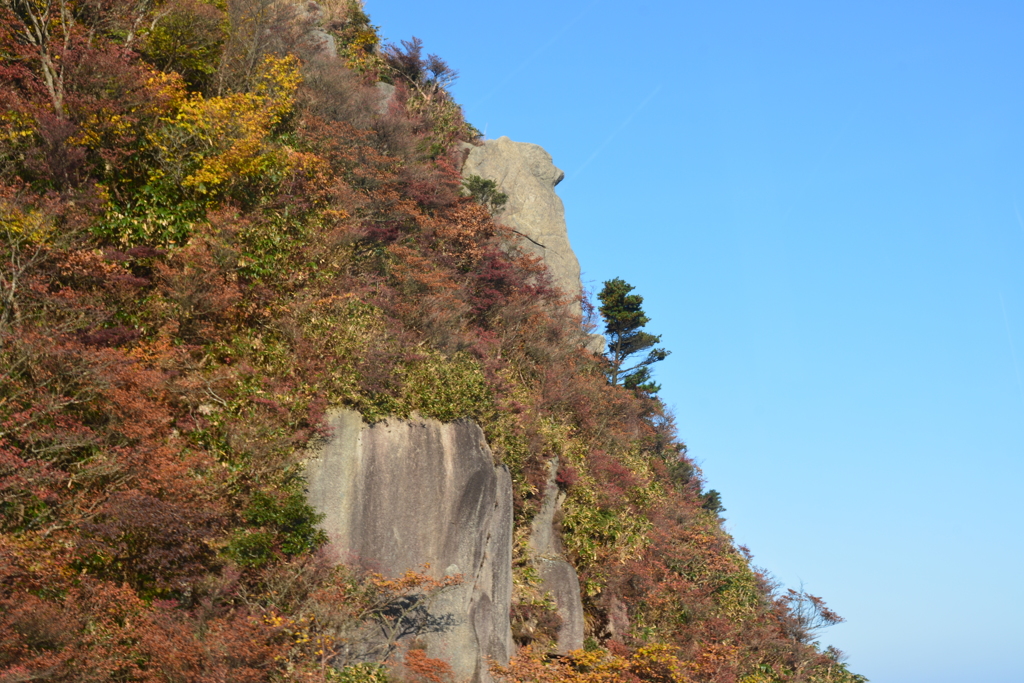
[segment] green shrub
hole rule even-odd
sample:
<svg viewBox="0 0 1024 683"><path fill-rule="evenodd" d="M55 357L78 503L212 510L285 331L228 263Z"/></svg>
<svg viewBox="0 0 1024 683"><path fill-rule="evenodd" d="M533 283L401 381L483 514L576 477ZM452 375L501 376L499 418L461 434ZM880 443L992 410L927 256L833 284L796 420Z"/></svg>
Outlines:
<svg viewBox="0 0 1024 683"><path fill-rule="evenodd" d="M226 550L227 555L241 566L256 568L264 566L274 559L275 555L274 550L276 535L270 532L263 532L247 530L237 532L229 544Z"/></svg>
<svg viewBox="0 0 1024 683"><path fill-rule="evenodd" d="M457 354L450 358L438 353L423 360L412 363L407 372L405 392L409 411L418 411L423 415L447 422L477 414L491 402L489 390L482 371L476 362L464 354Z"/></svg>
<svg viewBox="0 0 1024 683"><path fill-rule="evenodd" d="M179 193L169 187L145 185L129 199L119 204L112 202L107 205L106 216L94 226L93 233L104 242L126 248L137 246L165 247L180 246L186 243L193 233L195 224L203 219L206 209L197 201L180 198Z"/></svg>
<svg viewBox="0 0 1024 683"><path fill-rule="evenodd" d="M210 4L193 0L176 0L163 7L142 42L140 51L145 59L164 71L175 71L182 76L189 88L204 91L210 79L217 69L221 48L227 37L227 19L225 13Z"/></svg>
<svg viewBox="0 0 1024 683"><path fill-rule="evenodd" d="M294 492L281 499L263 492L255 492L251 498L248 506L242 516L252 528L238 532L229 544L227 552L230 557L243 566L260 567L271 561L279 553L289 557L313 551L327 541L327 535L317 526L323 519L323 515L316 512L308 503L300 492Z"/></svg>
<svg viewBox="0 0 1024 683"><path fill-rule="evenodd" d="M371 663L365 663L347 666L341 669L327 669L327 681L334 683L389 683L390 679L386 668L382 665Z"/></svg>
<svg viewBox="0 0 1024 683"><path fill-rule="evenodd" d="M493 213L501 209L508 202L508 195L502 192L497 189L497 183L493 180L483 178L477 175L470 175L463 182L463 186L470 196L474 198L477 202L486 207Z"/></svg>

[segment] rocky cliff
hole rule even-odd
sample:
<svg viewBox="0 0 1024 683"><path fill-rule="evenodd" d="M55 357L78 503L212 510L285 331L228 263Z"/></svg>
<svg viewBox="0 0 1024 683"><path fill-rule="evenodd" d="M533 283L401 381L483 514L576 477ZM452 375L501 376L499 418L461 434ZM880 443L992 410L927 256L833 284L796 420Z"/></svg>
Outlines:
<svg viewBox="0 0 1024 683"><path fill-rule="evenodd" d="M510 199L500 216L524 250L541 255L572 306L580 282L554 187L561 176L542 149L501 139L480 145L445 86L456 74L415 40L386 46L358 2L172 2L87 3L90 11L46 13L54 2L18 2L0 16L0 270L0 495L0 681L59 680L405 683L487 681L486 657L507 662L511 648L509 604L519 649L501 674L504 683L563 683L567 681L863 683L814 642L814 626L839 620L815 595L774 590L722 527L718 494L706 489L662 402L607 383L602 359L582 351L579 323L552 290L537 287L537 270L495 225L488 207L461 197L451 164L495 181ZM341 560L371 571L332 565L322 549L329 539ZM587 653L555 656L579 643L586 611ZM296 456L308 460L308 483L297 470Z"/></svg>
<svg viewBox="0 0 1024 683"><path fill-rule="evenodd" d="M307 463L310 503L325 516L323 527L341 561L392 576L430 564L428 572L438 578L461 573L463 581L431 603L432 624L413 633L431 656L449 660L458 681L490 681L487 659L506 664L513 651L509 617L512 587L512 490L507 468L495 466L479 426L465 420L445 425L435 420L390 420L370 426L355 411L338 410L329 415L330 437ZM504 137L468 148L463 174L494 180L508 199L498 218L521 237L519 247L544 259L554 284L566 295L569 312L580 317L580 265L569 243L563 205L554 189L564 176L543 148ZM564 497L555 480L559 462L557 457L548 463L548 475L540 507L531 525L527 552L540 580L539 590L554 604L559 620L556 648L561 655L583 647L584 619L579 581L572 565L565 559L556 523Z"/></svg>
<svg viewBox="0 0 1024 683"><path fill-rule="evenodd" d="M558 521L566 495L557 485L557 473L561 458L555 457L548 462L548 475L540 508L532 522L529 546L531 558L540 579L540 588L554 603L560 622L557 634L557 653L565 654L583 647L585 633L584 610L581 597L579 580L575 568L566 560L558 528Z"/></svg>
<svg viewBox="0 0 1024 683"><path fill-rule="evenodd" d="M430 602L428 620L409 626L407 635L425 646L428 655L450 661L457 681L489 681L487 659L507 664L513 649L509 619L511 594L512 510L511 482L507 468L496 465L479 427L465 420L447 424L427 419L391 420L370 426L364 423L358 413L345 410L329 414L330 437L307 463L310 503L326 516L322 524L341 560L390 576L424 568L435 577L462 575L462 581Z"/></svg>
<svg viewBox="0 0 1024 683"><path fill-rule="evenodd" d="M464 178L475 175L496 182L499 189L508 195L508 201L497 216L498 220L515 231L521 238L519 246L525 251L541 257L549 269L553 283L569 298L570 310L579 317L581 311L580 303L581 287L579 262L570 245L563 203L553 189L564 179L564 173L553 164L552 157L543 148L535 144L515 142L505 136L494 140L488 140L477 146L466 146L469 151L463 167Z"/></svg>

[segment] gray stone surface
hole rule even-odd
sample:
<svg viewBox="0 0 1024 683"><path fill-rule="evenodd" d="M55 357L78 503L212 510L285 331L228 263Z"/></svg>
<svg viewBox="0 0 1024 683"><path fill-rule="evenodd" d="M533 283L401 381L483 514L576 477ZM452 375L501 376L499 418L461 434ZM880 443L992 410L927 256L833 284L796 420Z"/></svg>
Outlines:
<svg viewBox="0 0 1024 683"><path fill-rule="evenodd" d="M570 308L575 315L581 315L579 299L581 293L580 266L569 242L563 204L553 188L565 177L563 172L554 166L551 156L538 145L511 141L507 136L493 140L489 140L478 146L469 146L469 153L463 168L463 177L475 175L495 181L501 191L509 196L508 202L495 217L522 236L520 245L525 251L541 256L551 273L554 285L571 298Z"/></svg>
<svg viewBox="0 0 1024 683"><path fill-rule="evenodd" d="M606 622L602 636L612 640L616 640L622 643L629 631L629 623L628 610L624 602L615 595L611 595L605 602L606 612Z"/></svg>
<svg viewBox="0 0 1024 683"><path fill-rule="evenodd" d="M581 587L574 567L564 559L556 558L539 558L535 561L541 583L541 590L550 596L557 607L557 613L562 620L557 633L557 654L563 654L583 648L585 632L584 614L581 599Z"/></svg>
<svg viewBox="0 0 1024 683"><path fill-rule="evenodd" d="M585 622L579 580L574 568L564 557L562 544L556 527L557 519L566 495L558 488L556 480L559 461L557 457L548 462L549 471L541 506L532 523L529 545L533 561L537 568L541 583L540 590L549 594L557 607L557 612L562 621L557 636L557 653L564 654L583 647Z"/></svg>
<svg viewBox="0 0 1024 683"><path fill-rule="evenodd" d="M315 28L308 31L304 38L312 57L326 59L333 59L337 57L337 46L335 37L323 29Z"/></svg>
<svg viewBox="0 0 1024 683"><path fill-rule="evenodd" d="M391 84L383 82L378 82L374 85L378 93L378 99L377 112L382 115L387 113L396 92L396 87Z"/></svg>
<svg viewBox="0 0 1024 683"><path fill-rule="evenodd" d="M607 346L607 340L603 335L594 333L587 336L587 342L585 345L586 350L596 354L604 354Z"/></svg>
<svg viewBox="0 0 1024 683"><path fill-rule="evenodd" d="M304 59L333 59L337 57L337 46L335 37L323 28L323 24L326 14L323 8L317 2L302 2L294 4L296 24L302 31L301 46Z"/></svg>
<svg viewBox="0 0 1024 683"><path fill-rule="evenodd" d="M326 17L326 13L323 7L319 3L314 0L307 0L293 3L297 18L312 25L321 25Z"/></svg>
<svg viewBox="0 0 1024 683"><path fill-rule="evenodd" d="M322 525L341 559L393 577L430 563L430 575L463 574L463 583L443 593L430 606L430 612L444 627L415 635L430 656L450 661L457 681L490 681L486 657L506 664L513 652L509 615L511 596L512 493L509 472L504 466L496 467L480 427L466 420L445 424L429 419L391 420L370 426L355 411L339 410L328 414L331 438L307 460L308 501L326 517Z"/></svg>

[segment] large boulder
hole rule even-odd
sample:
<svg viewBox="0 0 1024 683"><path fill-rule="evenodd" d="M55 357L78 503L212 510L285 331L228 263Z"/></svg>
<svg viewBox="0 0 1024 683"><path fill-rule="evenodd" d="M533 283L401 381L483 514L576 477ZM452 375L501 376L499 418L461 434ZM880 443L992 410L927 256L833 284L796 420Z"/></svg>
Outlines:
<svg viewBox="0 0 1024 683"><path fill-rule="evenodd" d="M512 495L510 474L505 466L496 466L480 427L464 419L447 425L431 419L390 420L369 426L356 411L339 410L329 413L330 437L307 462L308 500L325 517L322 526L342 560L393 577L431 565L426 571L435 578L461 573L463 583L445 591L429 604L431 627L409 635L429 656L450 661L457 681L490 681L487 659L506 664L514 652L509 619L511 597Z"/></svg>
<svg viewBox="0 0 1024 683"><path fill-rule="evenodd" d="M553 282L570 300L570 309L577 316L582 315L579 300L581 294L580 267L569 241L563 204L553 188L564 178L564 173L553 164L552 157L541 147L535 144L515 142L505 136L494 140L488 140L477 146L467 146L469 151L462 172L464 177L476 176L495 181L499 190L508 195L508 201L496 216L501 223L511 228L521 237L519 246L525 251L541 257L549 269Z"/></svg>
<svg viewBox="0 0 1024 683"><path fill-rule="evenodd" d="M301 36L299 45L303 58L308 60L323 59L335 59L337 55L337 45L335 37L323 27L326 13L318 3L311 1L294 4L295 24L299 29Z"/></svg>

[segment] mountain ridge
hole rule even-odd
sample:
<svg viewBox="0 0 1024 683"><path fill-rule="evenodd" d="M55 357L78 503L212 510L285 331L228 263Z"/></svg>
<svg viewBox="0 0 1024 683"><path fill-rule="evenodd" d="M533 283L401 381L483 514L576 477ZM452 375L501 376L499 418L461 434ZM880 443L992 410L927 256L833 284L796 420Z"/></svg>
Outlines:
<svg viewBox="0 0 1024 683"><path fill-rule="evenodd" d="M813 641L817 628L840 620L815 596L778 590L731 541L665 408L655 396L610 385L579 312L578 267L553 271L521 240L524 224L507 225L463 190L464 143L480 143L448 91L454 71L415 40L384 46L360 4L171 0L158 4L11 0L0 7L0 114L8 130L0 139L0 203L4 241L0 330L0 549L0 678L147 681L444 681L489 676L510 681L863 681ZM460 578L411 566L379 571L332 557L324 518L306 492L323 484L305 465L310 446L343 437L331 418L340 409L367 426L477 425L496 464L510 478L509 621L516 655L485 673L478 654L468 666L425 638L419 608L459 594ZM558 566L579 581L579 608L567 611L542 564L557 546ZM538 518L558 542L531 550ZM386 633L384 655L355 656L375 642L370 633Z"/></svg>

